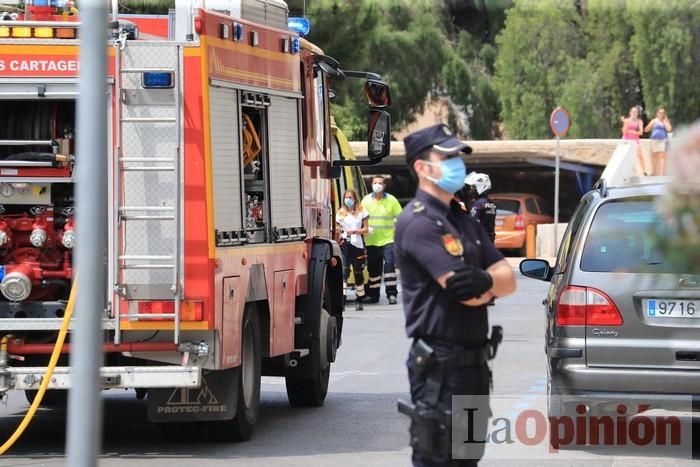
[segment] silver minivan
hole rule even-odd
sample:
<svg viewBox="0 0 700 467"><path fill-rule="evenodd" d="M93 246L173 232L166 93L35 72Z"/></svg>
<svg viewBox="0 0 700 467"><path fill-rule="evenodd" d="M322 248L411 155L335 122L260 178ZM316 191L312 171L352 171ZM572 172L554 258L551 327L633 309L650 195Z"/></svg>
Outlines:
<svg viewBox="0 0 700 467"><path fill-rule="evenodd" d="M650 406L670 409L689 406L692 395L700 393L700 277L671 264L655 247L657 241L664 236L664 226L655 208L655 202L664 191L664 184L641 185L608 189L602 183L598 188L584 196L569 222L554 266L543 260L524 260L520 265L521 273L528 277L552 282L544 303L546 316L545 343L548 366L548 411L550 417L570 415L575 406L566 403L567 399L577 402L584 401L588 409L601 409L624 400L640 399Z"/></svg>

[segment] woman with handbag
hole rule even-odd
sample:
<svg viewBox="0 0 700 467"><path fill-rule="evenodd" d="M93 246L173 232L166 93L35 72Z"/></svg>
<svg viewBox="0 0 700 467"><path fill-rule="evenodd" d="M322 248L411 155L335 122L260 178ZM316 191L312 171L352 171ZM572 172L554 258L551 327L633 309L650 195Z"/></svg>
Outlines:
<svg viewBox="0 0 700 467"><path fill-rule="evenodd" d="M356 191L348 188L343 195L343 204L336 215L336 223L341 227L341 251L343 255L344 281L347 284L351 264L353 269L356 297L356 310L363 310L362 302L365 296L364 270L365 248L363 237L368 231L368 215L361 205Z"/></svg>

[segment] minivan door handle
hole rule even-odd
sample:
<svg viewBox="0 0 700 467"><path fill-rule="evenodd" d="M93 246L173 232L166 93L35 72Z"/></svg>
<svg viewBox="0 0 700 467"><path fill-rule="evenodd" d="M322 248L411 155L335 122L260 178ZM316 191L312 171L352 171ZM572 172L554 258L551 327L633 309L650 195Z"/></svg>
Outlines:
<svg viewBox="0 0 700 467"><path fill-rule="evenodd" d="M676 353L676 359L680 361L698 361L698 352L690 351L679 351L677 352Z"/></svg>

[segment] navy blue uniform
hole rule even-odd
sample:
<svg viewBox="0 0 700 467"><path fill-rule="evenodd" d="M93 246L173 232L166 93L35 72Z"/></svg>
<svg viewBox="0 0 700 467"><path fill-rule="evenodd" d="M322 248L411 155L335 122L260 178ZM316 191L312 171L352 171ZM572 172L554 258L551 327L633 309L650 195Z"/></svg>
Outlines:
<svg viewBox="0 0 700 467"><path fill-rule="evenodd" d="M480 223L486 232L491 242L495 242L495 224L497 209L496 205L489 199L487 195L480 195L472 202L470 210L471 215Z"/></svg>
<svg viewBox="0 0 700 467"><path fill-rule="evenodd" d="M400 270L407 335L415 340L421 338L434 348L438 358L447 357L463 349L481 349L487 344L488 322L486 306L468 307L451 299L437 281L438 277L457 269L463 262L485 270L504 258L493 245L482 226L462 209L456 201L449 206L420 189L413 200L408 203L396 222L395 247L395 257ZM450 408L452 395L489 395L489 369L485 363L476 367L452 367L443 375L443 384L438 403L441 407ZM416 376L412 361L409 357L408 368L412 399L414 403L425 398L425 382ZM414 452L413 461L415 466L460 465L476 465L476 460L452 461L446 464L419 457ZM476 428L476 433L486 433L485 420L483 425Z"/></svg>

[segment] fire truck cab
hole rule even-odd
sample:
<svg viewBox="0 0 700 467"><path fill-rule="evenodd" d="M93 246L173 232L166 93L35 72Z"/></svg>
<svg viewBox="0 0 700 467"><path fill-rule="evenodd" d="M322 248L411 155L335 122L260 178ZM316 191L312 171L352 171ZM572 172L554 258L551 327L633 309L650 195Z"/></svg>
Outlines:
<svg viewBox="0 0 700 467"><path fill-rule="evenodd" d="M105 364L101 371L103 388L134 388L138 397L148 397L148 415L152 421L215 421L223 424L231 439L248 440L257 421L261 375L285 377L289 402L296 406L319 406L326 398L331 364L341 343L343 318L342 259L334 237L333 180L355 172L342 167L376 163L388 154L390 133L389 88L377 74L346 70L299 34L309 24L289 17L283 0L178 0L166 23L169 38L139 33L139 21L113 15L108 43L107 85L111 144L104 154L75 155L74 143L79 56L79 6L60 0L33 0L22 10L0 11L0 224L0 334L8 342L0 351L0 393L23 389L32 398L46 372L46 367L74 279L72 248L81 238L74 225L73 170L82 157L108 157L109 172L104 179L110 196L103 221L109 224L108 250L105 255L105 308L95 312L103 318ZM333 158L329 79L363 78L369 107L369 162ZM71 385L68 342L50 383L45 403L59 403Z"/></svg>

